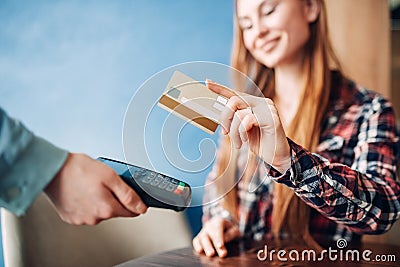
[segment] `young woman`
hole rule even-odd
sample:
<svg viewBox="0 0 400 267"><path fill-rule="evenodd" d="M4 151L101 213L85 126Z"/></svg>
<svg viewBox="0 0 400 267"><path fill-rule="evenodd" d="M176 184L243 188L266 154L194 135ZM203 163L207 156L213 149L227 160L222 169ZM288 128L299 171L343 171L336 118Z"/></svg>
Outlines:
<svg viewBox="0 0 400 267"><path fill-rule="evenodd" d="M377 94L363 88L346 79L340 70L340 66L332 50L328 34L325 6L323 0L237 0L236 5L235 37L232 61L233 67L246 74L258 85L264 97L259 97L231 91L210 81L207 86L212 90L230 99L221 116L221 122L223 135L213 170L209 175L207 183L214 184L216 188L205 191L205 203L212 203L204 206L203 228L193 241L195 251L211 256L216 255L223 257L228 255L224 243L240 236L260 240L271 235L277 237L287 236L304 241L310 245L316 245L314 238L320 235L333 239L359 240L362 234L378 234L387 231L400 215L400 185L396 181L396 169L399 137L396 130L394 113L390 103ZM221 193L235 183L239 181L229 193L219 200ZM221 190L228 180L228 186Z"/></svg>

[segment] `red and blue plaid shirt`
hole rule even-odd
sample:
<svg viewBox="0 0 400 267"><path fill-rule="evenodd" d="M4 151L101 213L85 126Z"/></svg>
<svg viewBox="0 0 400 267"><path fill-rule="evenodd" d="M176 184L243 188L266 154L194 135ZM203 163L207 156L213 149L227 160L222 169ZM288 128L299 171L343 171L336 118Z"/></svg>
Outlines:
<svg viewBox="0 0 400 267"><path fill-rule="evenodd" d="M274 182L282 183L293 189L296 195L311 207L310 234L323 236L334 239L343 238L350 240L359 239L361 234L379 234L388 230L400 215L400 184L396 181L399 147L399 140L394 113L391 104L378 94L360 87L350 81L341 78L336 74L332 86L338 86L331 98L331 107L326 113L316 153L311 153L301 146L288 139L292 153L292 164L290 169L283 175L269 165L261 162L249 185L240 180L237 185L238 211L238 225L244 237L260 240L270 232L271 218L273 206L273 190ZM204 202L209 204L203 206L203 223L214 216L230 217L215 199L217 190L208 187L204 196ZM237 161L237 175L244 171L247 150L243 148ZM224 152L218 151L215 167L208 177L206 183L210 184L216 177L219 154ZM249 192L249 188L256 189Z"/></svg>

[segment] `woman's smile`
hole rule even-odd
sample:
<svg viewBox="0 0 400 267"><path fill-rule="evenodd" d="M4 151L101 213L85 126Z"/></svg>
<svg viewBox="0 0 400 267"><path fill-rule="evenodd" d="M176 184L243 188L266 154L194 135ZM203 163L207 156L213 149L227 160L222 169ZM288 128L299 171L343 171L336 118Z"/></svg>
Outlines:
<svg viewBox="0 0 400 267"><path fill-rule="evenodd" d="M277 38L262 40L262 41L258 43L260 44L256 46L256 50L257 49L261 50L266 53L270 52L278 45L280 38L281 37L275 37Z"/></svg>

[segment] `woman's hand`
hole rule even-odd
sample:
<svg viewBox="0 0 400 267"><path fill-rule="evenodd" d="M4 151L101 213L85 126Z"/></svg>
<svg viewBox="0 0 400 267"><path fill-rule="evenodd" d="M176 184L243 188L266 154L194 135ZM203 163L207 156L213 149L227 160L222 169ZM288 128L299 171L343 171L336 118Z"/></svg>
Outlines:
<svg viewBox="0 0 400 267"><path fill-rule="evenodd" d="M230 220L218 217L214 217L209 221L204 224L202 229L199 233L193 240L193 244L194 250L198 253L204 252L208 257L214 256L216 251L219 257L225 257L227 254L227 250L224 244L235 239L240 236L240 232L238 226Z"/></svg>
<svg viewBox="0 0 400 267"><path fill-rule="evenodd" d="M207 87L212 91L229 99L229 100L221 114L220 119L220 124L224 133L229 135L236 148L240 148L244 142L248 142L250 150L261 157L266 162L273 166L282 173L289 169L291 164L290 149L278 112L272 100L267 98L253 96L242 93L239 94L223 86L208 80L207 81Z"/></svg>

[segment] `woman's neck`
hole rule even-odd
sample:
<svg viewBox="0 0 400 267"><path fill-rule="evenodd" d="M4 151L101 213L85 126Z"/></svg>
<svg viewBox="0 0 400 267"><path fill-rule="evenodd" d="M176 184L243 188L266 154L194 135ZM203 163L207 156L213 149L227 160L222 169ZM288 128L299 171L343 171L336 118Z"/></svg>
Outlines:
<svg viewBox="0 0 400 267"><path fill-rule="evenodd" d="M285 128L289 125L295 114L298 108L299 103L302 91L303 84L304 84L301 64L294 65L288 65L283 67L275 68L275 92L274 101L277 108L279 112L280 116Z"/></svg>

